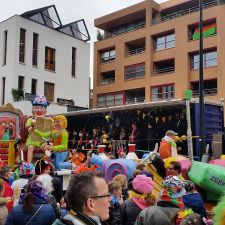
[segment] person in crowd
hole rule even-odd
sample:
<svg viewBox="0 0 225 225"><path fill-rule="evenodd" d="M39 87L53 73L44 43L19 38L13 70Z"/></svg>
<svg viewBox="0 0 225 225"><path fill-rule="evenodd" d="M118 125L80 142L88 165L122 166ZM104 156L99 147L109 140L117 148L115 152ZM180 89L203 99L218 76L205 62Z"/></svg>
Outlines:
<svg viewBox="0 0 225 225"><path fill-rule="evenodd" d="M147 124L146 137L147 141L148 151L150 151L154 150L155 145L156 141L156 132L151 123L150 122Z"/></svg>
<svg viewBox="0 0 225 225"><path fill-rule="evenodd" d="M2 197L8 197L12 199L13 199L13 191L10 185L9 180L12 174L11 169L11 167L6 165L0 168L0 178L4 179L3 180L4 186L4 191ZM13 207L13 201L9 201L6 206L7 206L8 211L11 212L11 211Z"/></svg>
<svg viewBox="0 0 225 225"><path fill-rule="evenodd" d="M107 222L111 225L120 225L121 221L121 206L119 206L123 203L122 194L122 188L119 182L117 181L110 181L108 184L109 191L112 195L111 201L110 203L109 214L110 216L108 221Z"/></svg>
<svg viewBox="0 0 225 225"><path fill-rule="evenodd" d="M43 185L43 189L44 187L47 196L46 200L48 204L50 204L53 208L56 216L58 219L61 215L59 204L58 206L55 198L51 193L52 193L54 189L53 188L53 182L52 184L53 179L50 175L46 173L47 174L42 174L38 176L37 176L36 180L41 182Z"/></svg>
<svg viewBox="0 0 225 225"><path fill-rule="evenodd" d="M51 205L47 204L45 191L41 182L39 181L32 181L27 184L26 191L26 193L22 196L18 205L14 207L12 211L9 215L6 221L6 225L28 225L26 224L33 225L51 225L54 221L56 218L54 211Z"/></svg>
<svg viewBox="0 0 225 225"><path fill-rule="evenodd" d="M160 194L159 201L158 199L157 205L149 207L145 209L139 214L135 223L135 225L173 225L173 221L176 217L178 213L183 211L184 209L184 204L182 201L182 197L185 193L182 182L178 177L174 176L169 176L164 179L163 184L163 188Z"/></svg>
<svg viewBox="0 0 225 225"><path fill-rule="evenodd" d="M191 214L184 217L181 221L179 225L205 225L205 224L202 219L200 215L196 213L191 213Z"/></svg>
<svg viewBox="0 0 225 225"><path fill-rule="evenodd" d="M159 150L160 156L163 159L165 159L172 156L177 156L177 149L175 140L176 140L175 136L178 134L176 133L172 130L168 130L166 133L165 137L162 140L160 144Z"/></svg>
<svg viewBox="0 0 225 225"><path fill-rule="evenodd" d="M53 163L56 169L67 169L71 168L71 163L65 161L68 155L68 133L66 129L67 127L67 120L65 116L63 115L57 115L53 117L55 129L52 131L43 133L36 129L34 131L37 136L47 138L51 138L53 141L53 143L45 143L47 144L43 146L43 150L52 152L54 154L53 159Z"/></svg>
<svg viewBox="0 0 225 225"><path fill-rule="evenodd" d="M132 183L134 179L138 174L139 176L142 171L141 170L136 168L133 172L133 174L132 179L131 177L128 181L128 190L133 190L133 184Z"/></svg>
<svg viewBox="0 0 225 225"><path fill-rule="evenodd" d="M109 208L111 199L111 195L108 191L108 187L101 173L89 172L80 172L82 173L72 175L72 176L69 182L65 198L68 206L70 210L68 214L61 220L57 219L53 224L54 225L73 224L71 225L101 225L101 221L106 221L109 217Z"/></svg>
<svg viewBox="0 0 225 225"><path fill-rule="evenodd" d="M128 186L127 177L123 174L120 174L116 175L113 179L113 181L118 181L120 184L122 188L122 195L123 201L127 199L128 197L128 189L127 184Z"/></svg>
<svg viewBox="0 0 225 225"><path fill-rule="evenodd" d="M29 163L22 163L20 167L19 168L19 179L15 180L12 184L11 187L13 191L14 206L18 205L22 189L24 189L27 184L34 174L34 168L33 164Z"/></svg>
<svg viewBox="0 0 225 225"><path fill-rule="evenodd" d="M134 224L139 213L144 209L155 204L155 197L151 194L154 188L154 184L151 177L148 177L144 175L137 175L134 179L132 183L133 183L133 191L130 191L129 194L130 199L124 201L122 205L121 206L122 224L125 225L134 225Z"/></svg>
<svg viewBox="0 0 225 225"><path fill-rule="evenodd" d="M176 176L180 179L184 181L185 180L182 175L181 172L181 165L180 163L176 161L171 161L173 162L170 162L168 167L167 170L167 175L170 176L170 175L172 176Z"/></svg>
<svg viewBox="0 0 225 225"><path fill-rule="evenodd" d="M183 203L189 208L190 208L196 213L201 215L201 217L206 217L206 211L202 197L200 193L198 192L197 191L195 185L192 181L188 180L187 180L185 181L184 182L184 188L185 186L186 193L183 197Z"/></svg>
<svg viewBox="0 0 225 225"><path fill-rule="evenodd" d="M8 210L6 206L6 204L12 199L9 197L5 197L7 198L2 197L4 190L4 186L3 179L0 178L0 225L4 225L6 221L8 214Z"/></svg>

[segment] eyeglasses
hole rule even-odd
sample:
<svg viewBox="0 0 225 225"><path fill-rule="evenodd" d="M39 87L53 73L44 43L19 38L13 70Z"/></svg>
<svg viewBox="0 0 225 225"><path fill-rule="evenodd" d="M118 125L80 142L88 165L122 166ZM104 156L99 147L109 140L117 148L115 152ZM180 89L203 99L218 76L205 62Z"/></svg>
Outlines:
<svg viewBox="0 0 225 225"><path fill-rule="evenodd" d="M174 168L170 168L169 166L168 170L174 170Z"/></svg>
<svg viewBox="0 0 225 225"><path fill-rule="evenodd" d="M111 193L108 193L104 195L94 196L89 197L91 198L104 198L105 197L110 198L111 197Z"/></svg>

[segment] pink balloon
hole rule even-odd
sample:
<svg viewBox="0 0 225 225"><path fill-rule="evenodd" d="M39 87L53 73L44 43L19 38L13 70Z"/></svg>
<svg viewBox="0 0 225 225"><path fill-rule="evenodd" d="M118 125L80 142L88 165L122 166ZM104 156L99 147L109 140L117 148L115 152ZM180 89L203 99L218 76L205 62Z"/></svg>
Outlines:
<svg viewBox="0 0 225 225"><path fill-rule="evenodd" d="M225 167L225 159L215 159L213 160L212 160L208 163L220 166Z"/></svg>

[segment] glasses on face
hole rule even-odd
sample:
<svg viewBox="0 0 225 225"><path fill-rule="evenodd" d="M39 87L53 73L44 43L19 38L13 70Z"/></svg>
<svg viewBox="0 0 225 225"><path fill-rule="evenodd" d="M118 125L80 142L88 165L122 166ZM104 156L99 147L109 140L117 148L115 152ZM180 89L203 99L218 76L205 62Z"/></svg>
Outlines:
<svg viewBox="0 0 225 225"><path fill-rule="evenodd" d="M111 193L108 193L104 195L92 196L89 198L105 198L103 197L111 198Z"/></svg>
<svg viewBox="0 0 225 225"><path fill-rule="evenodd" d="M174 168L173 167L169 167L168 170L174 170Z"/></svg>

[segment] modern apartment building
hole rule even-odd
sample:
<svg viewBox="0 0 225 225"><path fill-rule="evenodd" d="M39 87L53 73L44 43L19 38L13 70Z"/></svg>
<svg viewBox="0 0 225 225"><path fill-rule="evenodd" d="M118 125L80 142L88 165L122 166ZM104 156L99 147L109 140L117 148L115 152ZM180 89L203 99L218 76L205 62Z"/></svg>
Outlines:
<svg viewBox="0 0 225 225"><path fill-rule="evenodd" d="M54 5L26 12L21 15L15 15L0 23L0 80L0 104L11 103L22 110L24 114L31 114L31 105L30 101L35 94L45 94L53 109L52 113L60 113L58 106L66 105L89 108L89 86L90 44L86 42L89 41L90 37L87 29L84 20L75 21L69 24L63 25Z"/></svg>
<svg viewBox="0 0 225 225"><path fill-rule="evenodd" d="M192 88L194 97L199 96L199 0L170 0L160 5L152 0L147 0L140 3L113 13L102 17L95 20L95 26L105 32L101 40L94 43L94 80L93 107L104 107L142 102L158 101L170 99L182 99L184 90ZM219 0L203 0L203 34L204 38L203 42L204 52L203 58L204 62L204 91L206 99L211 100L222 101L225 97L225 31L224 27L225 21L225 1Z"/></svg>

